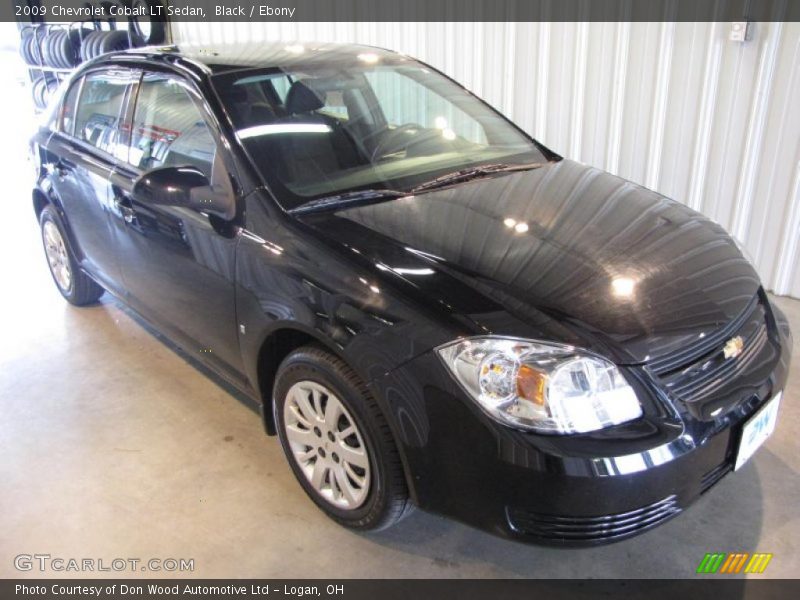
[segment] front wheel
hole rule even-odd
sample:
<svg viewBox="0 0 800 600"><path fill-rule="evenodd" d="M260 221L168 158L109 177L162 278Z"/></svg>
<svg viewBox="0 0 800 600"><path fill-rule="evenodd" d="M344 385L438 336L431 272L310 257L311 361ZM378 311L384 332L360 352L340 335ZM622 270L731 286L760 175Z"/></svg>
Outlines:
<svg viewBox="0 0 800 600"><path fill-rule="evenodd" d="M63 225L55 209L50 205L44 208L40 216L40 224L44 249L50 271L57 288L64 298L73 305L82 306L96 302L104 292L102 288L80 269L68 244Z"/></svg>
<svg viewBox="0 0 800 600"><path fill-rule="evenodd" d="M296 478L309 496L327 515L342 525L355 529L368 530L383 529L400 520L411 509L401 461L392 435L384 416L366 387L343 360L316 346L305 346L291 353L283 362L278 371L274 388L274 416L281 444Z"/></svg>

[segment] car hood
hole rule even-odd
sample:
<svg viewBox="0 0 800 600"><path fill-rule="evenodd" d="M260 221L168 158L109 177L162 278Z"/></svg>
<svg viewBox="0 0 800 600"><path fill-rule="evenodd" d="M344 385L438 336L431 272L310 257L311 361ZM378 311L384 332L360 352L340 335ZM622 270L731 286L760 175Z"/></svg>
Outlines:
<svg viewBox="0 0 800 600"><path fill-rule="evenodd" d="M478 333L542 338L580 345L605 354L622 364L642 363L674 352L723 327L743 311L760 286L756 273L721 226L686 207L645 188L595 168L564 159L535 170L500 175L414 196L300 218L321 236L375 270L375 276L405 289L427 305L459 317L470 334Z"/></svg>

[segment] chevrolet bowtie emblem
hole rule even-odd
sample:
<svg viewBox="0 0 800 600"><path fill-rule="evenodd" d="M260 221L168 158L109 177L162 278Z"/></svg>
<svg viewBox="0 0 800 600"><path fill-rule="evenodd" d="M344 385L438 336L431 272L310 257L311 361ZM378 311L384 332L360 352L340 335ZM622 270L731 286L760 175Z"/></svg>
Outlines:
<svg viewBox="0 0 800 600"><path fill-rule="evenodd" d="M744 341L741 336L737 336L727 341L723 349L723 354L726 359L730 358L734 358L740 355L744 348Z"/></svg>

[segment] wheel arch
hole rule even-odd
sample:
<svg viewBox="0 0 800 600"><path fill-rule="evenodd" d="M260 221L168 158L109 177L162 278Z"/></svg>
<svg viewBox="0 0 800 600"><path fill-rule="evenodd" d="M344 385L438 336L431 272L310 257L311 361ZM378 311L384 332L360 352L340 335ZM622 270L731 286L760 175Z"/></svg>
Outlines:
<svg viewBox="0 0 800 600"><path fill-rule="evenodd" d="M299 323L282 323L267 333L261 343L257 357L257 384L261 402L261 415L264 428L268 435L273 436L277 433L273 415L273 406L274 400L272 392L279 364L293 351L305 345L316 344L331 352L350 366L374 393L372 384L358 372L339 347L314 330L303 326ZM392 413L378 393L375 397L386 418L399 453L410 497L416 502L416 491L404 445L400 441Z"/></svg>
<svg viewBox="0 0 800 600"><path fill-rule="evenodd" d="M37 221L40 217L42 212L46 206L53 203L44 192L37 188L35 188L32 193L32 198L33 206Z"/></svg>
<svg viewBox="0 0 800 600"><path fill-rule="evenodd" d="M322 342L318 337L301 328L286 326L281 326L268 333L262 341L257 356L257 381L258 391L262 404L261 412L264 428L269 435L276 435L276 429L272 412L273 399L272 392L278 368L282 361L293 351L305 345Z"/></svg>
<svg viewBox="0 0 800 600"><path fill-rule="evenodd" d="M54 189L45 182L42 187L35 187L32 192L32 205L38 222L40 219L42 211L48 206L53 206L55 210L60 218L66 234L71 250L78 261L82 260L84 256L82 249L72 229L70 220L63 207L60 199L56 194Z"/></svg>

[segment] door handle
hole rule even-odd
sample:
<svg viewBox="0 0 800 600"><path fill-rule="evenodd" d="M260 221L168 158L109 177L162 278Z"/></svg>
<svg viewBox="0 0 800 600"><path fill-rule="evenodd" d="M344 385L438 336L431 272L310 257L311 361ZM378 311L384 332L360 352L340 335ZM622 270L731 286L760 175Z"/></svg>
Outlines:
<svg viewBox="0 0 800 600"><path fill-rule="evenodd" d="M59 158L53 166L56 174L59 178L63 179L65 177L75 168L75 164L70 161L63 158Z"/></svg>
<svg viewBox="0 0 800 600"><path fill-rule="evenodd" d="M124 196L115 195L113 200L115 208L122 217L126 224L130 224L134 222L135 218L135 212L132 206L132 204L129 198Z"/></svg>

